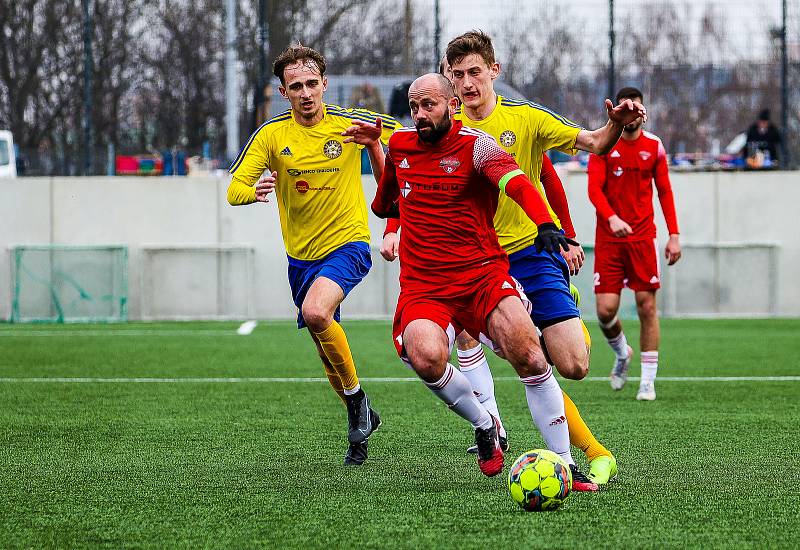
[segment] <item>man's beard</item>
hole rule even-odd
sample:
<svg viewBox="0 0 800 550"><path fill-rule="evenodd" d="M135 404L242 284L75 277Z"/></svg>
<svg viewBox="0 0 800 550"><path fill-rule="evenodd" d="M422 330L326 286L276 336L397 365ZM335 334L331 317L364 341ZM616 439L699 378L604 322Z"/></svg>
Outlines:
<svg viewBox="0 0 800 550"><path fill-rule="evenodd" d="M640 128L642 124L642 120L638 120L634 122L624 126L623 130L627 132L633 133L634 132Z"/></svg>
<svg viewBox="0 0 800 550"><path fill-rule="evenodd" d="M434 143L440 140L445 135L446 135L452 126L451 118L447 117L439 123L426 123L422 126L415 124L419 138L426 143ZM419 131L426 128L428 131L425 135Z"/></svg>

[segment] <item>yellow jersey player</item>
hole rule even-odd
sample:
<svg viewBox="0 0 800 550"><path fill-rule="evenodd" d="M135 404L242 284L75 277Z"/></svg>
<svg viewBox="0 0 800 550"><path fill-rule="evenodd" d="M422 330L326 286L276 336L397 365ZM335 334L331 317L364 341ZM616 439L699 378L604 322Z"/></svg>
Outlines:
<svg viewBox="0 0 800 550"><path fill-rule="evenodd" d="M599 129L587 131L558 114L535 103L504 98L494 93L493 82L500 72L490 37L481 32L472 31L451 40L446 49L452 82L462 103L459 119L467 126L477 128L490 134L509 152L542 193L540 178L543 152L552 148L573 154L576 149L607 152L617 142L625 125L641 116L646 117L645 109L640 103L631 101L615 106L610 100L606 100L608 123ZM533 306L532 317L542 336L550 357L559 372L567 378L582 378L588 371L589 353L585 330L570 291L569 280L570 265L575 265L576 255L582 258L583 251L569 250L565 257L539 250L532 246L538 229L513 202L501 196L494 222L501 245L509 255L510 272L522 285ZM605 484L616 472L616 462L612 454L595 439L567 396L565 406L572 442L587 453L590 464L589 478L599 484ZM459 353L472 366L481 361L472 350L483 353L477 342L460 342ZM583 475L578 474L579 483L590 482ZM584 490L591 490L591 484L587 483Z"/></svg>
<svg viewBox="0 0 800 550"><path fill-rule="evenodd" d="M323 94L327 87L324 58L313 49L298 45L289 47L276 58L272 70L281 82L279 91L289 101L291 109L267 121L253 133L230 168L232 178L226 195L231 206L269 201L268 194L275 192L282 234L288 258L288 276L294 302L298 308L298 329L307 328L316 346L331 385L346 404L348 415L348 447L344 464L359 465L367 458L368 437L380 424L380 419L360 385L355 366L345 333L339 323L340 305L349 292L366 276L371 266L367 212L361 181L361 148L365 145L377 180L382 172L385 157L381 145L399 124L393 118L362 109L347 109L323 103Z"/></svg>

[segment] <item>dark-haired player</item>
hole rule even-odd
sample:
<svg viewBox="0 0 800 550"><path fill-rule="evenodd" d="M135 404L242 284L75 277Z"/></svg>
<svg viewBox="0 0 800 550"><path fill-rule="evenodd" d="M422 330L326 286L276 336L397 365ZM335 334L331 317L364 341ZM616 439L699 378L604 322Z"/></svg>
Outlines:
<svg viewBox="0 0 800 550"><path fill-rule="evenodd" d="M289 263L288 274L294 302L298 308L298 328L306 327L316 346L331 385L347 405L349 447L345 457L345 464L359 465L367 459L367 438L381 424L378 415L371 407L369 399L361 388L345 333L339 323L339 306L346 296L367 274L371 266L366 203L363 194L360 173L361 147L366 145L377 180L383 167L384 155L378 136L385 142L399 124L390 117L362 109L346 109L323 102L323 94L327 87L324 58L313 49L297 45L289 47L276 58L273 72L281 81L280 91L292 108L266 122L254 132L230 168L232 176L227 195L231 206L267 201L270 193L276 193L282 232Z"/></svg>
<svg viewBox="0 0 800 550"><path fill-rule="evenodd" d="M590 199L597 211L594 286L598 319L603 332L616 355L615 364L611 373L611 387L619 391L626 383L633 350L628 344L617 315L621 289L625 286L634 291L640 323L641 377L637 400L655 401L655 380L658 366L659 326L656 304L656 291L661 286L652 195L654 181L669 234L664 253L669 265L673 265L681 256L678 225L665 150L660 138L642 129L643 120L639 118L625 125L622 137L608 154L590 156L588 189ZM617 102L643 101L642 91L627 86L617 93Z"/></svg>

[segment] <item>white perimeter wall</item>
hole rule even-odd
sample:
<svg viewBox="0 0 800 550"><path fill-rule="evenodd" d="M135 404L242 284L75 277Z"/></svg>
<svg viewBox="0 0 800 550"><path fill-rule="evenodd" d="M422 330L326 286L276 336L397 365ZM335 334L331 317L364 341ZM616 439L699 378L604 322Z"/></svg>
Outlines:
<svg viewBox="0 0 800 550"><path fill-rule="evenodd" d="M10 247L22 244L119 244L129 246L129 318L138 320L142 313L142 247L158 245L177 246L232 244L252 246L255 250L251 310L256 318L292 318L295 314L286 279L287 264L274 203L231 208L225 200L228 178L193 178L77 177L73 178L23 178L0 181L0 319L9 319L11 311ZM795 172L744 173L672 173L672 179L683 243L712 243L737 241L772 242L779 244L777 280L779 296L778 315L800 316L800 286L796 282L800 267L800 174ZM344 312L352 316L388 315L392 312L397 291L397 264L386 265L375 252L373 271L345 302ZM595 215L586 193L586 174L563 175L574 222L581 242L593 242ZM370 216L374 248L379 246L384 222ZM368 203L376 188L371 176L363 177ZM667 232L657 209L661 245ZM191 277L203 277L203 273L194 273Z"/></svg>

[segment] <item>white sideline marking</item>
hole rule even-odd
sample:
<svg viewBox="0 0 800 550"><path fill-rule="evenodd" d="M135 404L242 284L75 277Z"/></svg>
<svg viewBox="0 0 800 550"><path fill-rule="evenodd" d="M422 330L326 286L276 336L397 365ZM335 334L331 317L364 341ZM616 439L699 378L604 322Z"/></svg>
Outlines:
<svg viewBox="0 0 800 550"><path fill-rule="evenodd" d="M257 326L258 325L257 321L253 320L249 320L242 323L237 330L237 335L250 335Z"/></svg>
<svg viewBox="0 0 800 550"><path fill-rule="evenodd" d="M220 377L154 378L135 377L127 378L76 377L1 377L0 383L324 383L328 382L327 377L240 377ZM722 376L720 377L658 377L656 382L740 382L744 381L765 382L800 382L800 376ZM385 383L414 382L419 379L415 377L365 377L359 378L366 382ZM608 382L608 377L588 377L583 380L594 382ZM504 381L516 381L517 377L496 377L495 380ZM628 377L632 381L638 381L640 377Z"/></svg>

